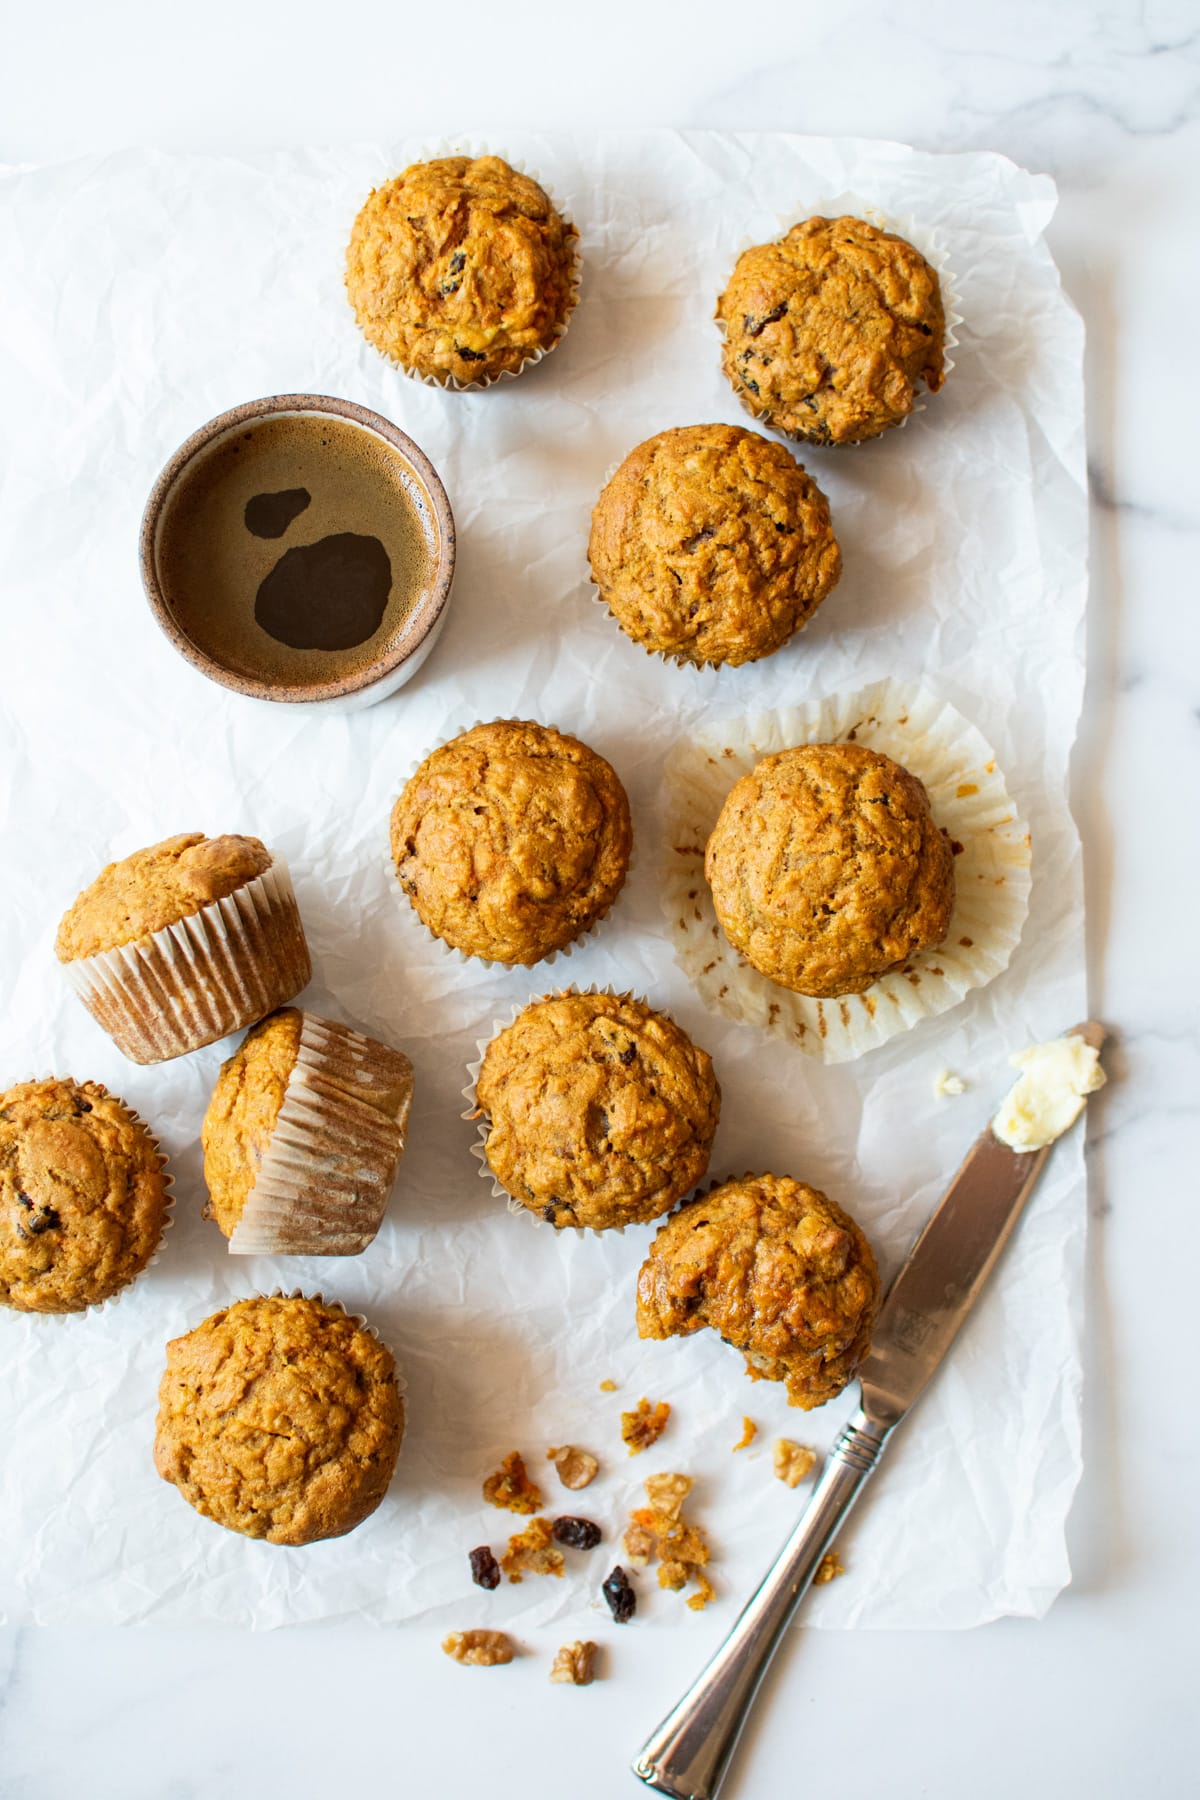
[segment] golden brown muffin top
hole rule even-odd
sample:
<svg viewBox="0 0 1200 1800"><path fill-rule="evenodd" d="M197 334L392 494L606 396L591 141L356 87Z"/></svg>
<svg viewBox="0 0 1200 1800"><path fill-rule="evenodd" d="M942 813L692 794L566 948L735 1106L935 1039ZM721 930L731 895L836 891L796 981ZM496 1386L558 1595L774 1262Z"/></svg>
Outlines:
<svg viewBox="0 0 1200 1800"><path fill-rule="evenodd" d="M867 1354L880 1300L880 1284L872 1249L855 1221L821 1192L790 1178L765 1175L729 1181L683 1205L658 1231L637 1281L637 1323L640 1337L661 1339L710 1327L746 1356L748 1373L786 1382L790 1404L812 1409L840 1392Z"/></svg>
<svg viewBox="0 0 1200 1800"><path fill-rule="evenodd" d="M372 192L356 218L347 253L346 288L359 325L370 342L411 371L467 383L517 371L530 356L553 345L571 309L577 232L560 216L540 186L497 157L454 156L415 164Z"/></svg>
<svg viewBox="0 0 1200 1800"><path fill-rule="evenodd" d="M706 848L705 869L719 921L731 943L766 977L805 995L831 997L857 993L919 951L940 944L948 931L954 900L953 853L948 839L933 821L922 782L888 757L854 742L800 746L766 757L729 792Z"/></svg>
<svg viewBox="0 0 1200 1800"><path fill-rule="evenodd" d="M162 1157L142 1123L99 1083L53 1078L16 1085L0 1096L0 1303L28 1313L79 1312L116 1294L142 1271L159 1245L166 1217L168 1192Z"/></svg>
<svg viewBox="0 0 1200 1800"><path fill-rule="evenodd" d="M621 628L644 648L698 664L741 664L771 654L805 623L839 579L841 558L824 495L785 448L743 428L716 424L677 428L660 433L635 448L605 486L593 512L589 552L594 581Z"/></svg>
<svg viewBox="0 0 1200 1800"><path fill-rule="evenodd" d="M855 217L815 218L797 224L778 242L752 247L740 256L716 310L724 329L723 367L743 405L779 431L816 444L852 443L871 438L904 420L912 410L920 379L934 392L942 386L945 324L938 274L909 242Z"/></svg>
<svg viewBox="0 0 1200 1800"><path fill-rule="evenodd" d="M345 1534L376 1510L391 1480L404 1428L404 1410L391 1353L367 1330L337 1308L314 1299L274 1296L245 1299L212 1315L193 1331L170 1342L161 1386L154 1456L158 1472L201 1514L234 1531L280 1544L299 1545Z"/></svg>
<svg viewBox="0 0 1200 1800"><path fill-rule="evenodd" d="M463 953L510 964L533 964L572 941L609 910L624 881L633 840L628 801L619 778L607 762L579 740L537 723L504 720L476 726L426 757L397 800L391 819L391 847L400 883L427 929Z"/></svg>
<svg viewBox="0 0 1200 1800"><path fill-rule="evenodd" d="M237 1050L222 1065L201 1129L205 1179L210 1195L209 1212L227 1238L234 1232L271 1139L298 1053L303 1022L301 1010L289 1007L278 1011L252 1027Z"/></svg>
<svg viewBox="0 0 1200 1800"><path fill-rule="evenodd" d="M69 962L130 943L187 918L266 872L274 859L257 838L229 834L210 839L199 832L177 835L106 866L74 902L59 924L55 948L59 961Z"/></svg>
<svg viewBox="0 0 1200 1800"><path fill-rule="evenodd" d="M565 995L534 1002L488 1045L477 1080L477 1102L489 1123L485 1156L498 1181L524 1206L558 1227L577 1226L599 1230L657 1218L703 1178L719 1116L720 1094L709 1057L668 1017L634 998L600 993Z"/></svg>

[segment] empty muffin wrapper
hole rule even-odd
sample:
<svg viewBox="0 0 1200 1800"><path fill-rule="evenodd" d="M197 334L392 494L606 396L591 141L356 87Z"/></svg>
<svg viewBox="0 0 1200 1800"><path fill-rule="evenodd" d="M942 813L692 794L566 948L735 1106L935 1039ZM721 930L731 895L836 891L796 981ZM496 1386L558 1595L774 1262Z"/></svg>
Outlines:
<svg viewBox="0 0 1200 1800"><path fill-rule="evenodd" d="M419 370L381 352L402 373L431 387L458 392L482 391L500 381L516 379L551 353L565 335L580 297L582 258L577 231L572 244L572 265L568 300L561 318L554 324L551 344L531 348L517 368L465 382L450 374L441 376ZM413 163L453 156L469 156L473 159L500 154L491 148L474 142L444 140L427 147ZM565 224L572 224L567 214L557 204L546 183L538 173L506 156L505 160L514 171L538 183Z"/></svg>
<svg viewBox="0 0 1200 1800"><path fill-rule="evenodd" d="M127 1057L138 1064L153 1064L184 1055L247 1026L294 998L311 979L311 962L290 875L284 860L276 855L266 872L176 923L126 945L63 964L64 974L89 1011Z"/></svg>
<svg viewBox="0 0 1200 1800"><path fill-rule="evenodd" d="M971 989L984 986L1008 966L1028 913L1031 852L1028 828L1017 812L987 741L957 710L926 687L884 680L861 690L712 727L675 748L666 764L667 843L661 901L677 960L710 1010L759 1026L829 1064L852 1060L920 1022L955 1007ZM865 992L832 999L809 998L774 983L754 969L729 942L718 924L703 866L706 843L730 788L764 756L802 743L855 741L890 756L925 783L934 820L962 850L955 857L956 900L946 941L872 984Z"/></svg>
<svg viewBox="0 0 1200 1800"><path fill-rule="evenodd" d="M777 241L796 225L808 218L853 216L909 242L937 272L943 307L944 321L942 392L956 364L953 352L959 345L958 328L963 322L961 288L952 267L947 236L940 228L929 226L914 215L890 215L856 192L844 191L835 195L822 197L790 216L778 215L773 232L748 237L739 244L729 266L729 273L740 256L747 250L765 242ZM810 448L846 448L852 446L814 446L753 414L759 424ZM901 430L915 414L926 410L925 390L920 389L909 414L898 423ZM718 332L724 337L723 324L717 320Z"/></svg>
<svg viewBox="0 0 1200 1800"><path fill-rule="evenodd" d="M231 1254L355 1255L366 1249L379 1230L404 1150L414 1085L412 1062L404 1054L347 1027L304 1010L298 1051L268 1147L227 1248Z"/></svg>

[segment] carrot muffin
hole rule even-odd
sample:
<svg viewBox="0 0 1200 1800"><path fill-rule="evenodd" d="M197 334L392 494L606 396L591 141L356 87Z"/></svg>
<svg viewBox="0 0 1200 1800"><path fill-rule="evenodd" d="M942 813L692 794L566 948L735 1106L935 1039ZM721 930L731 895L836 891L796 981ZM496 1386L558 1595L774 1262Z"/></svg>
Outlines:
<svg viewBox="0 0 1200 1800"><path fill-rule="evenodd" d="M695 664L742 664L772 654L803 626L840 578L841 558L824 495L785 448L746 429L713 423L664 431L635 448L604 487L593 513L588 558L601 597L626 634L649 650Z"/></svg>
<svg viewBox="0 0 1200 1800"><path fill-rule="evenodd" d="M860 219L814 217L796 225L780 241L751 248L740 255L716 311L724 331L723 368L744 406L775 429L816 445L863 442L904 421L912 410L920 380L933 392L942 387L945 323L938 274L911 244Z"/></svg>
<svg viewBox="0 0 1200 1800"><path fill-rule="evenodd" d="M867 1355L880 1301L880 1285L873 1252L857 1223L822 1193L793 1179L768 1175L732 1180L683 1205L658 1231L637 1280L637 1326L641 1338L683 1337L709 1326L746 1358L748 1374L786 1383L789 1403L809 1410L838 1394Z"/></svg>
<svg viewBox="0 0 1200 1800"><path fill-rule="evenodd" d="M211 1198L208 1209L236 1253L347 1255L365 1250L379 1229L401 1157L413 1090L412 1064L402 1053L341 1025L295 1008L284 1008L255 1025L221 1070L202 1125L205 1177Z"/></svg>
<svg viewBox="0 0 1200 1800"><path fill-rule="evenodd" d="M125 1054L141 1064L177 1057L244 1027L295 996L311 977L311 963L287 867L254 837L178 835L105 867L75 901L59 924L55 952L84 1003Z"/></svg>
<svg viewBox="0 0 1200 1800"><path fill-rule="evenodd" d="M404 1411L392 1355L371 1333L338 1307L313 1298L252 1297L216 1312L193 1331L167 1344L167 1366L161 1383L154 1455L157 1469L198 1512L233 1531L285 1545L300 1545L349 1533L378 1507L391 1480L404 1430Z"/></svg>
<svg viewBox="0 0 1200 1800"><path fill-rule="evenodd" d="M435 935L462 953L509 964L534 964L581 936L610 909L625 879L633 839L627 796L612 766L583 743L552 728L529 722L504 720L478 725L426 757L397 800L391 818L391 847L400 884L423 923Z"/></svg>
<svg viewBox="0 0 1200 1800"><path fill-rule="evenodd" d="M554 347L576 300L577 231L560 216L541 187L497 157L452 156L415 164L371 193L355 220L347 255L346 288L359 326L374 346L412 372L439 382L488 383Z"/></svg>
<svg viewBox="0 0 1200 1800"><path fill-rule="evenodd" d="M719 1116L720 1091L709 1059L668 1016L627 995L565 994L532 1003L488 1045L477 1079L477 1103L487 1122L485 1158L497 1181L523 1206L555 1226L577 1226L603 1230L658 1218L703 1178Z"/></svg>
<svg viewBox="0 0 1200 1800"><path fill-rule="evenodd" d="M887 756L853 742L799 746L765 758L729 792L706 848L705 867L717 917L730 942L761 973L782 986L810 996L833 997L857 993L922 950L938 945L948 931L954 900L953 852L950 842L932 819L922 782Z"/></svg>
<svg viewBox="0 0 1200 1800"><path fill-rule="evenodd" d="M115 1295L143 1270L159 1245L166 1219L169 1193L164 1161L152 1136L130 1110L99 1083L52 1078L17 1085L0 1096L0 1302L19 1311L56 1314L82 1311Z"/></svg>

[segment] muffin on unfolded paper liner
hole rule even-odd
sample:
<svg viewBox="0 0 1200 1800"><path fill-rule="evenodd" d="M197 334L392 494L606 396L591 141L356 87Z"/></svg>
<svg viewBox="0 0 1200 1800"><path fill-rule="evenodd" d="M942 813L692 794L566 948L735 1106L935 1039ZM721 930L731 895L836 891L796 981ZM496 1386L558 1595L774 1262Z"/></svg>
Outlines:
<svg viewBox="0 0 1200 1800"><path fill-rule="evenodd" d="M510 1213L526 1218L535 1228L549 1222L556 1230L620 1236L628 1224L648 1223L663 1216L681 1198L693 1191L706 1172L720 1113L720 1090L709 1055L670 1016L632 992L592 985L586 988L566 987L535 996L526 1004L514 1004L509 1020L494 1020L490 1038L477 1040L477 1056L467 1067L468 1083L462 1091L466 1107L461 1117L477 1125L477 1140L471 1147L481 1177L490 1181L494 1196L505 1201ZM612 1194L582 1193L582 1206L568 1199L546 1206L533 1193L525 1200L505 1186L488 1160L488 1143L495 1121L483 1108L478 1091L480 1075L490 1049L521 1022L559 1022L542 1010L570 1000L596 1003L596 1022L607 1020L637 1048L633 1033L655 1020L666 1027L662 1064L674 1061L681 1078L677 1093L664 1097L659 1119L647 1119L645 1125L670 1132L673 1125L684 1127L680 1140L656 1150L669 1149L671 1165L657 1185L644 1180L644 1192L624 1209ZM581 1094L587 1123L594 1109L612 1110L621 1096L606 1091L602 1096ZM637 1121L626 1118L626 1132L633 1150ZM576 1026L583 1023L582 1008L577 1010ZM572 1215L560 1222L558 1211ZM568 1024L566 1009L557 1009ZM620 1060L630 1053L626 1044Z"/></svg>
<svg viewBox="0 0 1200 1800"><path fill-rule="evenodd" d="M675 747L666 764L667 839L661 902L678 962L712 1011L755 1024L830 1064L853 1059L930 1016L945 1012L1007 968L1028 914L1031 854L1028 827L1018 815L986 739L956 709L925 686L884 680L861 690L714 726ZM886 754L923 781L935 822L947 832L956 850L954 907L945 941L859 993L834 999L811 999L768 980L744 960L720 931L704 872L705 845L731 787L765 756L798 744L854 741Z"/></svg>
<svg viewBox="0 0 1200 1800"><path fill-rule="evenodd" d="M296 996L311 979L311 961L287 864L255 838L230 836L213 839L194 832L173 837L107 866L77 898L60 923L55 950L69 982L103 1029L132 1062L151 1064L181 1056L249 1025Z"/></svg>
<svg viewBox="0 0 1200 1800"><path fill-rule="evenodd" d="M406 1055L343 1025L295 1008L285 1008L255 1025L234 1055L223 1064L202 1128L206 1179L211 1194L208 1212L228 1239L231 1254L355 1255L367 1248L379 1230L405 1145L414 1084L412 1064Z"/></svg>

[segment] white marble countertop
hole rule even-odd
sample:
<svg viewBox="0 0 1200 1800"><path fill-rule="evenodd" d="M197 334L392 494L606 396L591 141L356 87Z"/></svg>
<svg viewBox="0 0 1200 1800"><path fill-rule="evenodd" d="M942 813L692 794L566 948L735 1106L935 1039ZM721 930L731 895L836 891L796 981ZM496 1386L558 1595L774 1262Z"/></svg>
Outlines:
<svg viewBox="0 0 1200 1800"><path fill-rule="evenodd" d="M994 148L1059 180L1062 204L1048 237L1088 329L1089 445L1093 488L1089 687L1072 791L1087 858L1092 1012L1114 1028L1110 1086L1092 1114L1086 1470L1070 1526L1075 1581L1043 1623L1006 1622L967 1634L794 1633L776 1663L727 1791L732 1800L834 1784L850 1800L881 1790L942 1800L1191 1792L1196 1741L1190 1601L1196 1590L1195 1496L1200 1464L1185 1387L1190 1347L1190 1256L1200 1247L1189 1126L1200 1090L1194 903L1197 851L1190 796L1200 790L1195 456L1184 430L1197 405L1194 356L1172 356L1174 321L1190 321L1200 276L1200 15L1195 0L1043 3L764 5L734 14L708 0L687 8L614 0L602 12L468 1L440 12L371 0L332 9L307 1L170 10L144 0L71 1L11 18L0 73L0 160L31 162L137 142L217 151L515 123L759 127L897 138L933 150ZM366 1793L591 1799L636 1792L628 1756L728 1623L722 1613L689 1632L623 1639L621 1676L579 1695L452 1669L424 1630L300 1629L257 1637L214 1631L0 1631L0 1797L177 1800L286 1792L298 1800L350 1782Z"/></svg>

